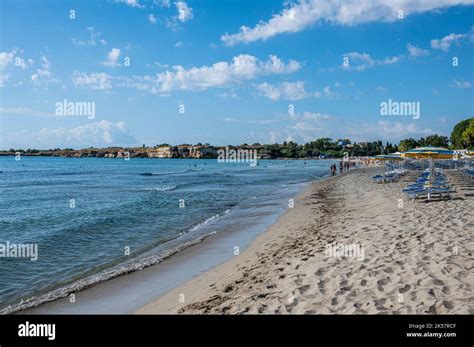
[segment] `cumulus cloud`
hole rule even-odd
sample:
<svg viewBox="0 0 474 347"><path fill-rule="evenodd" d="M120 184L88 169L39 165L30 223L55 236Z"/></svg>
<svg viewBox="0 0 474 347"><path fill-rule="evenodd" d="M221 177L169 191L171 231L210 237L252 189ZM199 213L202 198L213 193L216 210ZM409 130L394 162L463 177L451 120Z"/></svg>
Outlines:
<svg viewBox="0 0 474 347"><path fill-rule="evenodd" d="M9 52L0 52L0 69L2 69L13 63L13 60L15 56L15 52L13 51Z"/></svg>
<svg viewBox="0 0 474 347"><path fill-rule="evenodd" d="M266 82L260 84L256 87L264 96L272 100L286 99L289 100L297 100L305 98L309 95L305 89L304 82L300 81L295 82L284 82L277 85L273 85Z"/></svg>
<svg viewBox="0 0 474 347"><path fill-rule="evenodd" d="M9 52L5 51L6 52L0 52L0 88L5 86L6 82L9 80L10 76L9 70L13 67L24 69L33 66L34 62L32 59L28 59L17 56L17 49Z"/></svg>
<svg viewBox="0 0 474 347"><path fill-rule="evenodd" d="M417 57L425 56L429 55L429 51L425 49L423 49L409 43L407 45L407 49L409 53L410 57L416 58Z"/></svg>
<svg viewBox="0 0 474 347"><path fill-rule="evenodd" d="M108 54L106 59L102 64L106 66L113 67L119 66L122 64L118 63L118 59L121 54L121 50L117 48L112 48L110 52Z"/></svg>
<svg viewBox="0 0 474 347"><path fill-rule="evenodd" d="M96 147L115 146L132 146L137 144L137 141L124 122L119 122L115 123L105 120L98 122L90 123L71 128L66 128L62 127L56 128L44 128L38 131L31 131L27 130L15 132L0 132L0 148L38 148L42 149L71 147L72 148L84 148L92 146Z"/></svg>
<svg viewBox="0 0 474 347"><path fill-rule="evenodd" d="M341 68L348 70L353 70L362 71L375 66L388 65L394 64L399 62L400 58L395 56L393 57L388 57L382 60L377 60L372 58L368 53L351 52L347 53L343 56L344 60L343 61L347 58L348 64L347 66L343 64Z"/></svg>
<svg viewBox="0 0 474 347"><path fill-rule="evenodd" d="M252 55L242 54L233 58L231 62L222 61L216 63L211 66L193 67L188 69L180 65L173 67L173 70L159 73L154 76L143 76L125 80L125 85L147 89L153 93L161 93L165 94L175 90L205 90L212 87L222 87L248 80L252 80L259 76L291 73L299 70L301 66L299 62L292 60L286 63L276 56L270 55L267 60L260 60Z"/></svg>
<svg viewBox="0 0 474 347"><path fill-rule="evenodd" d="M185 22L193 18L193 8L189 7L187 3L183 1L179 1L175 3L178 12L177 19L182 22Z"/></svg>
<svg viewBox="0 0 474 347"><path fill-rule="evenodd" d="M468 34L458 34L452 33L440 39L435 39L431 40L431 47L434 49L438 49L444 51L449 51L451 45L455 44L459 44L460 40L461 40L468 37Z"/></svg>
<svg viewBox="0 0 474 347"><path fill-rule="evenodd" d="M73 82L76 87L84 87L89 88L95 90L104 90L112 88L111 79L112 78L110 75L103 73L93 73L89 74L82 72L74 71L72 78Z"/></svg>
<svg viewBox="0 0 474 347"><path fill-rule="evenodd" d="M137 8L144 8L145 6L141 4L138 0L116 0L117 3L123 3L129 6Z"/></svg>
<svg viewBox="0 0 474 347"><path fill-rule="evenodd" d="M376 21L393 21L398 20L399 11L403 11L403 16L435 10L451 6L467 4L472 4L474 0L449 0L427 1L399 0L400 1L384 0L361 1L357 0L300 0L276 14L269 20L260 22L253 27L242 26L238 33L221 35L221 39L226 45L231 46L241 43L248 43L260 40L266 40L274 36L284 33L292 33L301 31L320 21L325 21L343 25L355 25L361 23Z"/></svg>

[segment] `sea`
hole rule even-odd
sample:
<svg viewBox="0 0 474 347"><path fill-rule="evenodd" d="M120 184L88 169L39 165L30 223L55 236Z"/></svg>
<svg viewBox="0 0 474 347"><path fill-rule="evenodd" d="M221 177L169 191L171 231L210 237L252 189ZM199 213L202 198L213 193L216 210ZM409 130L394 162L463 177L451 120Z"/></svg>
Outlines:
<svg viewBox="0 0 474 347"><path fill-rule="evenodd" d="M9 313L61 297L115 277L139 270L158 263L175 254L218 233L237 233L248 228L265 227L262 221L269 216L277 216L293 206L292 198L309 182L329 176L331 160L260 160L256 166L245 162L219 162L215 159L161 159L133 158L129 159L95 158L32 157L22 156L19 161L12 156L2 156L0 163L0 313ZM23 246L37 247L36 258L11 252L13 247Z"/></svg>

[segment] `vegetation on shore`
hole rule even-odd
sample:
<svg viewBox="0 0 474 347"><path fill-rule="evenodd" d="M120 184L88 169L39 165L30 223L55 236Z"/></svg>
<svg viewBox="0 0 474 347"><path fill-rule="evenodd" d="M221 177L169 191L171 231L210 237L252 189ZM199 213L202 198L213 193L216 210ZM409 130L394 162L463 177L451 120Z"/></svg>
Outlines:
<svg viewBox="0 0 474 347"><path fill-rule="evenodd" d="M145 146L129 148L116 147L100 148L91 148L76 150L70 148L42 150L34 149L11 149L7 151L0 151L0 155L14 155L18 153L23 155L42 156L87 157L106 157L110 158L123 157L188 158L216 158L219 150L226 149L256 150L259 158L267 159L284 158L340 158L346 155L353 156L372 156L380 154L387 154L406 151L421 146L436 146L454 149L474 149L474 117L460 122L454 127L450 137L437 135L431 135L417 140L412 138L401 140L398 145L389 143L384 144L380 141L366 142L353 142L349 139L342 139L320 138L301 145L291 141L286 141L281 144L259 144L261 143L221 146L213 146L207 143L203 144L199 143L194 145L186 144L175 146L165 143L150 147Z"/></svg>

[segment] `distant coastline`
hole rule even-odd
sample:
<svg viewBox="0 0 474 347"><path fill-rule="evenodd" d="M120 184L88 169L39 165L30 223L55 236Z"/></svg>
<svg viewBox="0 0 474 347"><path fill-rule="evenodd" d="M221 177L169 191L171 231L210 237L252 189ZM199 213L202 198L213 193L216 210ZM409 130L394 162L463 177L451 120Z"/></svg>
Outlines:
<svg viewBox="0 0 474 347"><path fill-rule="evenodd" d="M143 145L142 147L122 147L118 146L101 148L93 147L78 149L69 148L41 149L18 149L0 150L0 156L44 156L74 158L169 158L196 159L217 159L220 153L225 152L226 157L232 156L232 151L238 157L244 153L251 155L258 159L277 159L281 160L296 159L314 159L341 158L347 156L372 156L383 152L388 153L396 152L398 147L388 143L384 146L381 141L352 143L350 139L339 139L335 141L329 138L322 138L305 144L300 145L291 141L272 144L259 144L261 143L220 146L215 146L205 143L172 145L168 144L161 144L151 147Z"/></svg>

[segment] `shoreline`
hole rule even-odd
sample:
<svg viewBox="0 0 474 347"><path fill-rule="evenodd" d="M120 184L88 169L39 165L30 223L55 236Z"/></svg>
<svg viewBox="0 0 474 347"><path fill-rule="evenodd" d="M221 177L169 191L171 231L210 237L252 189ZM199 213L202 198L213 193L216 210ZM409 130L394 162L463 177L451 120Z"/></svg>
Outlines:
<svg viewBox="0 0 474 347"><path fill-rule="evenodd" d="M417 174L413 172L399 182L382 185L374 184L371 177L377 168L362 168L343 175L314 182L295 199L295 208L288 211L264 233L259 235L245 251L238 256L168 292L134 312L138 314L228 314L255 313L279 314L283 313L354 314L474 314L472 288L474 276L470 270L473 264L469 232L472 222L464 212L473 208L474 204L467 191L459 189L453 200L410 203L399 190ZM363 247L365 255L362 259L343 257L327 257L327 246L334 243L357 244ZM399 200L405 201L400 209ZM458 221L454 226L452 220Z"/></svg>
<svg viewBox="0 0 474 347"><path fill-rule="evenodd" d="M208 283L215 282L223 282L232 281L237 274L234 270L242 264L249 264L256 261L258 257L259 249L275 239L282 236L277 226L292 218L287 216L294 209L287 209L278 219L278 220L262 233L256 237L246 249L236 257L232 258L216 267L161 295L151 302L134 312L136 314L173 314L178 313L185 305L181 302L184 294L185 303L191 301L191 302L207 296ZM346 174L326 177L319 180L313 180L296 195L293 198L295 202L295 208L297 208L297 203L303 200L312 194L312 187L315 185L326 185L337 180ZM349 172L353 172L362 168L354 168Z"/></svg>
<svg viewBox="0 0 474 347"><path fill-rule="evenodd" d="M261 216L262 221L258 225L250 227L247 231L238 231L233 235L226 235L233 233L215 232L201 236L178 250L155 256L147 256L142 259L159 258L157 262L150 261L144 266L139 266L143 261L136 263L132 260L125 262L135 266L129 271L122 271L123 264L119 264L106 271L112 272L116 269L122 272L118 274L114 274L107 279L88 284L88 277L46 293L35 298L47 297L56 292L60 294L52 300L47 299L38 304L31 305L28 300L23 301L23 308L13 310L12 314L86 313L88 307L97 313L109 313L132 312L141 306L134 307L129 311L118 308L102 307L98 312L91 308L90 303L99 301L101 295L105 295L109 290L113 291L112 295L122 296L125 290L118 287L116 283L126 287L130 290L137 289L131 282L143 281L145 276L152 276L158 281L162 280L156 276L161 272L168 273L172 267L179 267L178 262L190 265L197 273L187 273L188 278L180 281L170 280L169 284L163 285L168 291L172 287L177 286L198 275L227 261L231 256L220 254L223 248L229 248L231 252L235 244L242 242L244 250L259 234L264 233L289 207L282 207L282 211L268 216ZM192 264L193 259L200 256L198 251L211 254L213 250L217 255L207 257L201 267ZM78 305L69 305L69 294L74 294L77 299ZM313 180L301 185L296 195L307 189L307 187ZM77 282L85 282L86 285L75 288ZM229 240L232 240L232 247L230 247ZM294 198L295 194L288 197ZM120 307L128 307L121 304ZM328 178L320 178L324 180Z"/></svg>

